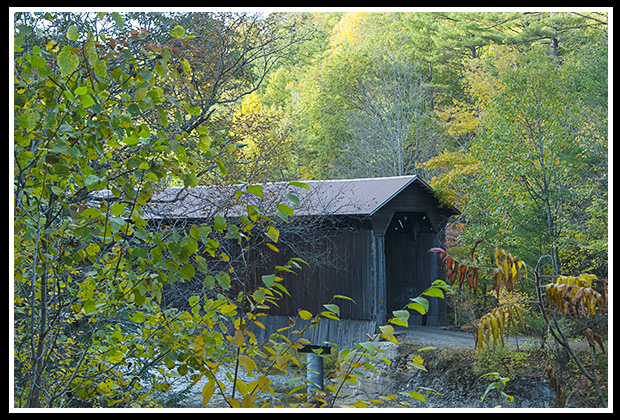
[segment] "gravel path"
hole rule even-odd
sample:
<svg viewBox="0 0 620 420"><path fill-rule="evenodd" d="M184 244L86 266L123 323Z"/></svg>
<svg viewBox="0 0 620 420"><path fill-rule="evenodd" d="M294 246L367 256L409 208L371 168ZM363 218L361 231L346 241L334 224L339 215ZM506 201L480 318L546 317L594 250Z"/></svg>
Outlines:
<svg viewBox="0 0 620 420"><path fill-rule="evenodd" d="M410 342L415 342L426 345L437 347L453 347L469 349L474 349L475 345L475 341L473 333L458 331L442 327L418 326L410 326L406 328L402 327L396 327L394 334L404 334L399 341ZM532 337L510 335L505 341L508 346L516 347L517 343L520 348L534 344L540 345L540 339ZM580 348L588 349L589 345L585 342L581 342L571 341L571 345Z"/></svg>

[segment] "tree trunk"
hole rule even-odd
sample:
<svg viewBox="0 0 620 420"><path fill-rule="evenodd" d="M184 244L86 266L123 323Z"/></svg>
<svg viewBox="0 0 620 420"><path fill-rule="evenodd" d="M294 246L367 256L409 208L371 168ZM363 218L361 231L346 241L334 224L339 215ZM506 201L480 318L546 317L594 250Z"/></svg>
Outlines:
<svg viewBox="0 0 620 420"><path fill-rule="evenodd" d="M27 400L26 407L31 408L36 408L40 407L40 397L43 384L44 358L45 337L46 333L47 315L46 296L47 298L47 268L45 262L43 265L43 273L41 277L40 294L40 304L39 317L38 334L33 334L33 341L38 336L38 342L36 346L36 351L33 356L32 361L32 372L29 393ZM45 242L43 241L44 253L46 248ZM34 342L32 347L34 348Z"/></svg>

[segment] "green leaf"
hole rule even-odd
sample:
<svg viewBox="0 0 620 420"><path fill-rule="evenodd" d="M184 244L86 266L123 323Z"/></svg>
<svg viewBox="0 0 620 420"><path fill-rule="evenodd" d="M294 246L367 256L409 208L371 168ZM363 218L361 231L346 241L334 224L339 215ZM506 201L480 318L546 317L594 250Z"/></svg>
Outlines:
<svg viewBox="0 0 620 420"><path fill-rule="evenodd" d="M185 29L181 26L177 25L170 31L170 35L174 38L183 38L185 35Z"/></svg>
<svg viewBox="0 0 620 420"><path fill-rule="evenodd" d="M394 318L390 319L389 322L393 324L407 327L408 325L408 319L410 315L408 311L406 310L399 310L397 311L393 311Z"/></svg>
<svg viewBox="0 0 620 420"><path fill-rule="evenodd" d="M324 304L323 307L325 307L325 308L339 316L340 314L340 309L338 305L332 304Z"/></svg>
<svg viewBox="0 0 620 420"><path fill-rule="evenodd" d="M284 204L279 204L277 207L280 211L288 216L294 216L294 213L293 208Z"/></svg>
<svg viewBox="0 0 620 420"><path fill-rule="evenodd" d="M407 395L414 399L425 402L427 401L425 396L422 394L418 392L414 391L404 391L399 393L402 395Z"/></svg>
<svg viewBox="0 0 620 420"><path fill-rule="evenodd" d="M214 219L214 227L216 231L223 231L226 229L227 225L226 219L222 216L220 215L216 215Z"/></svg>
<svg viewBox="0 0 620 420"><path fill-rule="evenodd" d="M189 280L193 278L195 274L195 270L193 265L191 264L186 264L181 267L180 270L181 273L185 279Z"/></svg>
<svg viewBox="0 0 620 420"><path fill-rule="evenodd" d="M141 323L145 321L146 318L143 312L138 311L134 314L129 315L129 319L133 322L137 323Z"/></svg>
<svg viewBox="0 0 620 420"><path fill-rule="evenodd" d="M394 328L392 326L388 325L384 325L379 327L380 331L385 335L389 337L393 336L394 332Z"/></svg>
<svg viewBox="0 0 620 420"><path fill-rule="evenodd" d="M87 300L84 304L82 308L82 311L86 314L88 315L94 313L96 309L96 306L94 301L92 300Z"/></svg>
<svg viewBox="0 0 620 420"><path fill-rule="evenodd" d="M230 289L231 285L231 281L230 277L227 273L223 272L219 272L215 277L218 283L222 289L226 291Z"/></svg>
<svg viewBox="0 0 620 420"><path fill-rule="evenodd" d="M148 70L144 70L138 73L143 77L146 82L150 81L154 73Z"/></svg>
<svg viewBox="0 0 620 420"><path fill-rule="evenodd" d="M89 175L84 179L84 183L86 187L90 189L98 184L101 180L102 179L97 176L92 174L90 175Z"/></svg>
<svg viewBox="0 0 620 420"><path fill-rule="evenodd" d="M85 108L90 108L91 106L95 104L95 102L91 96L87 94L82 97L82 106Z"/></svg>
<svg viewBox="0 0 620 420"><path fill-rule="evenodd" d="M444 298L444 294L442 290L440 288L432 286L423 293L423 295L434 297Z"/></svg>
<svg viewBox="0 0 620 420"><path fill-rule="evenodd" d="M412 302L407 305L407 308L412 310L416 311L422 315L425 315L427 312L425 308L421 304L414 302Z"/></svg>
<svg viewBox="0 0 620 420"><path fill-rule="evenodd" d="M71 41L75 41L78 39L79 33L78 29L76 25L71 25L68 29L66 35L67 39L68 39Z"/></svg>
<svg viewBox="0 0 620 420"><path fill-rule="evenodd" d="M291 202L297 206L301 205L300 204L300 201L298 197L295 195L290 193L286 193L288 194L285 194L285 197L291 201Z"/></svg>
<svg viewBox="0 0 620 420"><path fill-rule="evenodd" d="M46 66L46 62L45 58L38 55L34 55L31 59L31 63L33 68L37 69L41 69L45 67Z"/></svg>
<svg viewBox="0 0 620 420"><path fill-rule="evenodd" d="M107 62L103 60L97 60L95 64L94 69L95 74L103 78L107 77Z"/></svg>
<svg viewBox="0 0 620 420"><path fill-rule="evenodd" d="M370 341L366 342L359 343L356 345L364 349L373 357L376 352L376 346L371 342Z"/></svg>
<svg viewBox="0 0 620 420"><path fill-rule="evenodd" d="M123 18L120 13L116 12L112 12L112 17L115 22L118 29L122 30L124 25L124 21Z"/></svg>
<svg viewBox="0 0 620 420"><path fill-rule="evenodd" d="M420 296L411 299L412 303L409 303L408 308L416 311L423 315L427 313L429 308L429 304L428 300Z"/></svg>
<svg viewBox="0 0 620 420"><path fill-rule="evenodd" d="M110 212L113 214L111 215L118 217L122 215L124 211L126 204L117 202L118 203L114 203L110 208Z"/></svg>
<svg viewBox="0 0 620 420"><path fill-rule="evenodd" d="M147 92L148 92L146 88L137 88L134 94L134 100L137 101L142 101L146 98Z"/></svg>
<svg viewBox="0 0 620 420"><path fill-rule="evenodd" d="M80 214L82 218L86 219L98 217L101 217L101 213L98 209L94 208L87 208L81 213Z"/></svg>
<svg viewBox="0 0 620 420"><path fill-rule="evenodd" d="M263 190L262 186L258 185L252 185L247 187L247 191L251 194L262 198L263 196Z"/></svg>
<svg viewBox="0 0 620 420"><path fill-rule="evenodd" d="M132 135L132 136L122 138L123 143L124 143L129 146L134 146L139 143L139 138L135 136Z"/></svg>
<svg viewBox="0 0 620 420"><path fill-rule="evenodd" d="M275 212L275 215L286 222L290 221L289 220L289 216L281 211L279 211L279 210Z"/></svg>
<svg viewBox="0 0 620 420"><path fill-rule="evenodd" d="M74 90L74 94L77 95L85 95L87 92L88 88L85 86L79 86Z"/></svg>
<svg viewBox="0 0 620 420"><path fill-rule="evenodd" d="M275 274L270 274L272 275L264 275L262 276L262 280L265 285L267 288L271 288L275 282L276 276Z"/></svg>
<svg viewBox="0 0 620 420"><path fill-rule="evenodd" d="M289 182L288 186L294 186L307 189L309 191L310 191L310 187L306 184L302 182L294 181L290 182Z"/></svg>
<svg viewBox="0 0 620 420"><path fill-rule="evenodd" d="M61 72L61 77L65 77L69 75L74 72L77 68L79 64L79 59L72 51L68 50L63 50L57 57L57 62Z"/></svg>

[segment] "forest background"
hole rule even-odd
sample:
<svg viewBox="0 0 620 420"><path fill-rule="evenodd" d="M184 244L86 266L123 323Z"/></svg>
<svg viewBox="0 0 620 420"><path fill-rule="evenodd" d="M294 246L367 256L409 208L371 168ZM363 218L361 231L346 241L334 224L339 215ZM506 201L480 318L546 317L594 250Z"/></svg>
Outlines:
<svg viewBox="0 0 620 420"><path fill-rule="evenodd" d="M269 179L321 179L390 176L417 174L431 183L447 201L455 205L464 213L452 226L462 243L471 244L477 237L518 249L526 261L548 252L553 256L553 272L591 272L607 278L608 106L608 36L606 15L597 13L546 12L538 13L314 13L311 20L317 33L312 42L304 43L296 55L280 62L257 92L244 99L234 118L263 118L272 122L272 138L244 137L249 144L245 156L262 142L281 142L289 148L289 162L269 162ZM268 160L267 149L263 148L264 158L254 154L257 163Z"/></svg>
<svg viewBox="0 0 620 420"><path fill-rule="evenodd" d="M256 208L237 226L216 217L212 226L195 226L182 230L147 230L142 207L164 187L406 175L417 174L431 183L442 199L462 211L445 232L450 254L465 258L477 237L502 246L533 267L543 253L551 256L547 275L589 273L608 278L608 98L609 36L607 11L565 11L337 13L333 12L259 13L14 13L13 100L14 289L16 405L29 407L83 404L118 406L158 404L121 365L138 354L134 367L144 373L159 363L207 375L218 366L185 358L179 347L213 355L227 337L241 350L244 335L219 333L196 342L194 322L219 324L214 319L236 317L239 302L221 294L189 298L190 311L163 310L162 289L205 273L204 288L227 291L235 280L233 271L210 274L206 259L197 253L199 243L224 262L231 257L217 249L224 237L242 242L264 227L267 237L277 244L277 227ZM279 286L276 275L264 277L264 287L248 296L255 306L265 303ZM254 371L249 358L240 353L220 357ZM155 391L166 392L167 382L153 379ZM480 247L479 259L490 258L493 250ZM218 382L214 380L202 392L212 396ZM96 194L106 188L114 196L104 200ZM284 206L279 215L285 219L292 208ZM86 208L95 199L100 207ZM254 390L266 384L257 380Z"/></svg>

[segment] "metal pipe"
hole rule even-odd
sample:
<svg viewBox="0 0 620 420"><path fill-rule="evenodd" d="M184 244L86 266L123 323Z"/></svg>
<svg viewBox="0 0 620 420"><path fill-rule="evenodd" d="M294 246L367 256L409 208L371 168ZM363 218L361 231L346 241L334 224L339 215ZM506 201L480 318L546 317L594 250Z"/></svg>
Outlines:
<svg viewBox="0 0 620 420"><path fill-rule="evenodd" d="M316 394L317 391L322 391L324 384L323 378L324 374L323 367L323 355L330 354L332 348L328 346L310 345L306 345L297 351L303 353L308 353L306 371L306 377L308 384L308 390L312 397Z"/></svg>

